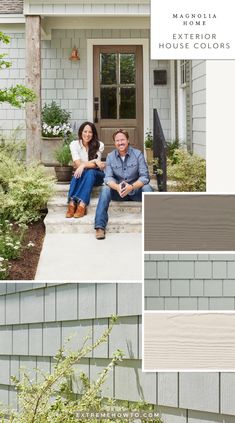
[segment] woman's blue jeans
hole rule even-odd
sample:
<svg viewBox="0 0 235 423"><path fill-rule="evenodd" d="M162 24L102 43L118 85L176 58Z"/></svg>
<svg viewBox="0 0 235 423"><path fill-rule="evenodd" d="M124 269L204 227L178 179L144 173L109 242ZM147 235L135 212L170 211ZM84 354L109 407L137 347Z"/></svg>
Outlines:
<svg viewBox="0 0 235 423"><path fill-rule="evenodd" d="M73 177L70 183L70 187L68 195L68 201L72 200L75 202L81 201L87 205L89 204L92 190L94 186L102 185L104 178L104 172L100 170L96 169L85 169L82 174L81 177L77 178Z"/></svg>

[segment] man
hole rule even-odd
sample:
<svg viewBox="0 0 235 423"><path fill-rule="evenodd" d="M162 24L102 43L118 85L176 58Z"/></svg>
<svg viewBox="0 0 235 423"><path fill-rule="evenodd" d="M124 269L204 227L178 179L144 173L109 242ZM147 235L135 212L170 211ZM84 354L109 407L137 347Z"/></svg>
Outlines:
<svg viewBox="0 0 235 423"><path fill-rule="evenodd" d="M142 152L134 148L129 145L129 133L121 128L114 133L112 137L114 141L116 149L107 155L105 175L104 181L105 183L100 194L96 212L95 221L96 239L100 240L105 238L105 230L108 220L108 208L111 200L118 201L142 201L142 192L152 192L153 190L149 183L149 174L147 165Z"/></svg>

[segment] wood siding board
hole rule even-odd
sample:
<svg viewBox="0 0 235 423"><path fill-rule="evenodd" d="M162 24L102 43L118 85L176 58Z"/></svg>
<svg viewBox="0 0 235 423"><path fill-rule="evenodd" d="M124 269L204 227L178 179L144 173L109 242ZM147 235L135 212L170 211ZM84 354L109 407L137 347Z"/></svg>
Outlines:
<svg viewBox="0 0 235 423"><path fill-rule="evenodd" d="M189 410L188 413L188 422L186 423L234 423L234 416L224 415L223 414L207 413L199 411L193 411Z"/></svg>
<svg viewBox="0 0 235 423"><path fill-rule="evenodd" d="M171 371L180 370L194 371L219 370L223 371L235 369L235 345L234 341L235 329L235 313L209 313L203 312L173 313L145 313L144 340L144 370L154 370Z"/></svg>
<svg viewBox="0 0 235 423"><path fill-rule="evenodd" d="M80 283L78 289L78 313L79 319L95 318L96 312L95 308L96 308L95 288L95 284L91 283Z"/></svg>
<svg viewBox="0 0 235 423"><path fill-rule="evenodd" d="M75 321L62 322L62 344L65 344L67 339L71 337L71 339L68 344L69 349L73 351L73 350L76 351L83 346L86 337L90 337L89 338L87 342L87 345L93 345L93 334L92 321L90 318L89 320ZM86 357L91 357L93 353L89 353Z"/></svg>
<svg viewBox="0 0 235 423"><path fill-rule="evenodd" d="M6 321L6 299L5 295L1 295L0 298L0 325L5 325Z"/></svg>
<svg viewBox="0 0 235 423"><path fill-rule="evenodd" d="M42 356L43 336L42 324L29 324L29 355L40 356Z"/></svg>
<svg viewBox="0 0 235 423"><path fill-rule="evenodd" d="M159 195L145 195L145 218L144 225L145 251L192 251L233 251L235 247L235 216L233 212L235 204L235 196L231 195L197 195L193 194L173 195L157 194ZM154 210L158 210L157 216Z"/></svg>
<svg viewBox="0 0 235 423"><path fill-rule="evenodd" d="M12 327L10 326L2 326L4 327L0 327L0 354L11 354L13 353L12 348Z"/></svg>
<svg viewBox="0 0 235 423"><path fill-rule="evenodd" d="M118 286L118 303L117 314L121 316L136 315L137 315L141 314L142 310L142 284L140 283L119 283Z"/></svg>
<svg viewBox="0 0 235 423"><path fill-rule="evenodd" d="M219 413L219 373L179 373L179 407L188 409L205 411L210 412Z"/></svg>
<svg viewBox="0 0 235 423"><path fill-rule="evenodd" d="M234 400L235 382L235 374L233 373L221 373L221 413L226 414L230 414L235 415L235 404Z"/></svg>
<svg viewBox="0 0 235 423"><path fill-rule="evenodd" d="M97 309L96 316L99 318L106 317L110 317L114 312L116 313L117 308L117 304L116 291L117 287L115 283L111 284L107 284L99 283L98 285L97 283L96 305L96 311Z"/></svg>
<svg viewBox="0 0 235 423"><path fill-rule="evenodd" d="M102 318L104 319L96 319L93 324L93 342L96 342L99 338L104 332L104 331L108 329L109 321L106 317L106 319ZM106 342L97 347L94 351L93 349L92 356L95 358L105 358L109 357L108 348L110 343Z"/></svg>
<svg viewBox="0 0 235 423"><path fill-rule="evenodd" d="M158 410L160 414L160 416L164 423L188 423L187 418L187 410L177 408L167 407L158 407Z"/></svg>
<svg viewBox="0 0 235 423"><path fill-rule="evenodd" d="M109 351L110 357L116 351L117 347L124 351L125 357L132 359L138 358L138 337L137 339L138 333L138 320L137 316L131 316L129 317L120 317L117 322L114 326L111 333L109 337Z"/></svg>
<svg viewBox="0 0 235 423"><path fill-rule="evenodd" d="M105 367L107 367L110 362L110 360L99 358L94 358L90 360L90 374L91 382L95 382L98 378ZM114 371L112 368L101 388L101 395L107 398L112 398L114 394L113 389L114 377Z"/></svg>
<svg viewBox="0 0 235 423"><path fill-rule="evenodd" d="M178 407L178 394L179 396L178 387L178 373L173 373L159 372L158 375L158 404L160 405L172 407Z"/></svg>
<svg viewBox="0 0 235 423"><path fill-rule="evenodd" d="M68 284L64 285L58 286L56 288L56 320L60 321L65 320L70 320L77 319L78 315L77 292L77 284L72 284L66 285Z"/></svg>
<svg viewBox="0 0 235 423"><path fill-rule="evenodd" d="M27 291L21 293L20 300L20 309L21 323L25 323L42 322L44 319L44 289L39 289L35 290Z"/></svg>

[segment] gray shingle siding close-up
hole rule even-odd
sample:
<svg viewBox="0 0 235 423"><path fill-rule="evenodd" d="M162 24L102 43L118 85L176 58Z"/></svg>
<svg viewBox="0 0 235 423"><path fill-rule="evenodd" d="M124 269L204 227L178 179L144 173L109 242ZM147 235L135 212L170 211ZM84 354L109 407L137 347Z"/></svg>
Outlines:
<svg viewBox="0 0 235 423"><path fill-rule="evenodd" d="M235 310L235 254L165 254L147 254L145 257L145 289L145 310Z"/></svg>
<svg viewBox="0 0 235 423"><path fill-rule="evenodd" d="M0 14L22 14L23 12L23 0L0 0Z"/></svg>
<svg viewBox="0 0 235 423"><path fill-rule="evenodd" d="M77 348L90 332L93 343L107 327L112 314L118 315L119 319L112 331L108 342L95 349L92 354L82 360L78 367L80 371L86 372L91 379L95 380L96 376L109 362L113 352L119 348L125 352L125 358L109 376L103 388L103 395L131 401L145 400L150 403L158 405L164 423L230 423L234 422L235 411L233 394L235 389L235 376L230 373L157 373L142 373L141 332L142 328L141 283L82 283L76 284L0 283L0 400L4 403L16 406L16 393L10 381L10 375L18 375L20 367L27 367L33 378L36 367L50 372L53 362L54 354L68 336L74 334L71 343L71 348Z"/></svg>

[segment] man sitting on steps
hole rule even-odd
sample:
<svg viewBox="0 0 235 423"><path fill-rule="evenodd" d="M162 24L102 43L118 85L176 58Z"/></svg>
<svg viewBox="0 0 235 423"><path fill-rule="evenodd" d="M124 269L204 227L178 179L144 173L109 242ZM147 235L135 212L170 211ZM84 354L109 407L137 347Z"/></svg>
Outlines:
<svg viewBox="0 0 235 423"><path fill-rule="evenodd" d="M102 187L96 211L95 221L96 239L100 240L105 238L105 230L108 220L108 211L110 200L119 201L142 201L142 192L152 192L153 190L149 183L149 174L147 165L143 153L137 149L130 146L129 143L129 135L127 131L119 128L112 136L116 149L107 155L105 175L104 181L106 185Z"/></svg>

